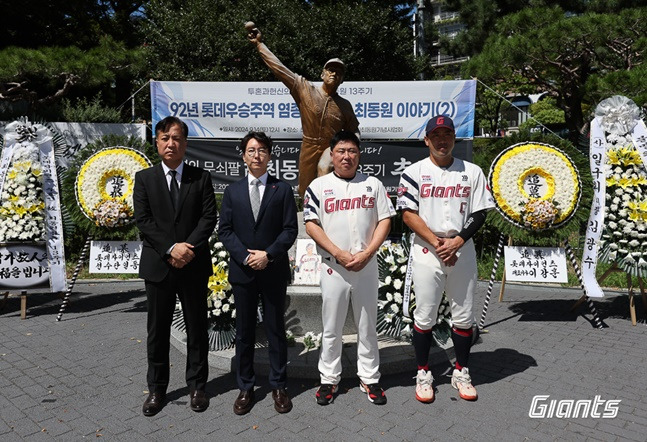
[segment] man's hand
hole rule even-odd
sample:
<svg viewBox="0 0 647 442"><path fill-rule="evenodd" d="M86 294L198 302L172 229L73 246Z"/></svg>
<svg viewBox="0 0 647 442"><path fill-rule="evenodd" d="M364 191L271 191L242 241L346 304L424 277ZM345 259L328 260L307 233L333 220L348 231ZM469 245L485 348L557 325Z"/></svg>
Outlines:
<svg viewBox="0 0 647 442"><path fill-rule="evenodd" d="M185 242L180 243L176 243L172 250L171 249L170 257L178 263L181 263L182 267L189 263L194 259L195 255L193 251L194 246Z"/></svg>
<svg viewBox="0 0 647 442"><path fill-rule="evenodd" d="M260 31L253 22L250 21L245 24L245 28L248 34L247 35L248 40L252 43L256 45L260 44L262 41L262 35Z"/></svg>
<svg viewBox="0 0 647 442"><path fill-rule="evenodd" d="M340 250L334 257L338 263L345 267L346 268L348 264L352 261L353 257L353 256L350 252L342 250Z"/></svg>
<svg viewBox="0 0 647 442"><path fill-rule="evenodd" d="M179 269L183 268L186 264L180 261L173 258L174 257L169 257L167 260L168 263L175 268Z"/></svg>
<svg viewBox="0 0 647 442"><path fill-rule="evenodd" d="M441 258L446 265L451 266L455 264L457 258L456 255L457 252L464 243L464 240L459 236L452 238L439 238L439 243L436 247L436 251L437 255Z"/></svg>
<svg viewBox="0 0 647 442"><path fill-rule="evenodd" d="M351 261L347 263L344 267L348 270L357 272L363 269L367 264L370 260L372 255L366 251L361 251L351 256L352 257Z"/></svg>
<svg viewBox="0 0 647 442"><path fill-rule="evenodd" d="M267 252L260 250L247 249L250 254L248 257L247 264L254 270L261 270L265 269L269 261L267 257Z"/></svg>

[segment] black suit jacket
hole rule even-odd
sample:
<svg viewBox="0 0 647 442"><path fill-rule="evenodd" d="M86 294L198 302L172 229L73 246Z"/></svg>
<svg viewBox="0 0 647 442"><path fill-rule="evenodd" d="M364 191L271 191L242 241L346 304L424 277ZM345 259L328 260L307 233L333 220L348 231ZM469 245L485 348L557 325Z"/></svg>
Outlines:
<svg viewBox="0 0 647 442"><path fill-rule="evenodd" d="M291 186L269 175L257 219L254 221L249 194L248 178L246 177L230 185L225 191L222 203L218 233L219 238L230 253L229 281L233 284L243 284L251 282L255 277L270 277L269 281L275 278L284 282L290 279L288 251L295 241L298 231L295 200ZM248 249L265 250L273 259L264 270L257 272L243 262L249 254Z"/></svg>
<svg viewBox="0 0 647 442"><path fill-rule="evenodd" d="M213 273L208 240L214 229L217 221L217 208L210 174L202 169L185 164L181 179L179 208L174 210L163 169L161 164L140 171L135 175L134 197L134 209L137 225L140 231L143 244L139 273L140 277L153 282L161 282L171 270L178 272L182 277L209 276ZM175 269L167 261L166 252L174 243L186 242L195 246L193 250L196 255L194 259L182 269Z"/></svg>

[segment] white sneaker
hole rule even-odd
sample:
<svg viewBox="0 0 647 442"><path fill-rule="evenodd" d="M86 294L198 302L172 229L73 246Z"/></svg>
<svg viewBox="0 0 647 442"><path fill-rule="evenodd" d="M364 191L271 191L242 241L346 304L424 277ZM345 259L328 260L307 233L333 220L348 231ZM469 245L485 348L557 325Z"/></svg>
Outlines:
<svg viewBox="0 0 647 442"><path fill-rule="evenodd" d="M426 371L422 369L417 371L416 382L416 399L421 402L426 403L430 403L434 401L433 378L431 371Z"/></svg>
<svg viewBox="0 0 647 442"><path fill-rule="evenodd" d="M459 396L463 399L467 400L472 401L476 400L478 396L476 391L474 387L471 382L471 378L467 367L463 367L461 371L454 368L451 381L451 386L459 391Z"/></svg>

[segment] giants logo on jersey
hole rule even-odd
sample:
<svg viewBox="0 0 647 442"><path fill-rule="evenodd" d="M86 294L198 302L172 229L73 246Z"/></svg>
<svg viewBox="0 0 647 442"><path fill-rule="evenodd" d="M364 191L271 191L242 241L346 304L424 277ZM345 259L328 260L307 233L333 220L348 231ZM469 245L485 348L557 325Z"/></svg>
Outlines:
<svg viewBox="0 0 647 442"><path fill-rule="evenodd" d="M363 208L375 208L375 198L364 195L360 196L362 197L337 199L333 198L329 198L324 201L324 209L326 213Z"/></svg>
<svg viewBox="0 0 647 442"><path fill-rule="evenodd" d="M420 198L427 198L431 197L438 198L449 198L453 197L460 198L468 198L471 192L471 186L462 186L461 184L457 184L454 186L435 186L429 183L424 183L420 189Z"/></svg>

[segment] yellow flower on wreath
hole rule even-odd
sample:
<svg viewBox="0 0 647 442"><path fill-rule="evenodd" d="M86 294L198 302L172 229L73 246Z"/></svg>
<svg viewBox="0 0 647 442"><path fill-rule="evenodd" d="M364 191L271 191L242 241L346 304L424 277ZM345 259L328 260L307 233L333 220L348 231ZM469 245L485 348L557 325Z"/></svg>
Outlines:
<svg viewBox="0 0 647 442"><path fill-rule="evenodd" d="M225 291L229 289L230 287L228 280L228 273L225 267L225 263L221 262L213 266L213 275L209 278L209 282L208 286L211 291L216 292Z"/></svg>

